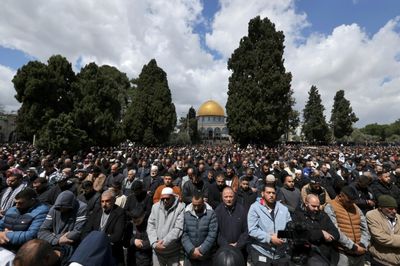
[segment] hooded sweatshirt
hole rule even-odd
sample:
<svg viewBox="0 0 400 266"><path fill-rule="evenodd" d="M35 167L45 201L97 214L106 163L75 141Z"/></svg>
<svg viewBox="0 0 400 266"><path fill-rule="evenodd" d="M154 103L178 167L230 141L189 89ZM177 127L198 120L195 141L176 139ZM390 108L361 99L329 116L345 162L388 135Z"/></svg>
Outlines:
<svg viewBox="0 0 400 266"><path fill-rule="evenodd" d="M67 237L72 240L79 240L80 238L81 231L87 219L86 215L86 211L87 205L84 203L76 199L74 194L68 190L61 193L57 198L54 205L50 210L38 233L38 238L42 239L47 241L53 245L57 245L61 236L67 232L69 232ZM71 210L65 213L61 213L60 208L67 208Z"/></svg>

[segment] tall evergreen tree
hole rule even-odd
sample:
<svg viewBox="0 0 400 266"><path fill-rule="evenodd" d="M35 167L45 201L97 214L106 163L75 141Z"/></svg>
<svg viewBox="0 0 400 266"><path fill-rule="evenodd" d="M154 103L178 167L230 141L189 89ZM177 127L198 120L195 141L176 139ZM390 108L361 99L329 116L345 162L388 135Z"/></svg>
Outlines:
<svg viewBox="0 0 400 266"><path fill-rule="evenodd" d="M353 131L353 126L352 128L353 123L357 122L358 119L353 111L349 101L344 97L344 90L338 90L334 98L334 102L333 107L331 113L331 117L330 121L333 134L336 139L339 139L345 136L350 136Z"/></svg>
<svg viewBox="0 0 400 266"><path fill-rule="evenodd" d="M78 128L85 131L88 137L87 140L87 145L111 146L119 143L124 137L121 123L122 117L123 106L127 104L127 92L130 86L129 80L126 75L114 67L105 65L99 67L94 63L90 63L81 70L77 77L77 81L74 85L79 93L79 100L76 101L73 116Z"/></svg>
<svg viewBox="0 0 400 266"><path fill-rule="evenodd" d="M180 131L187 132L189 133L190 139L190 140L192 144L197 143L200 141L199 132L198 134L197 124L196 113L195 109L191 106L186 116L187 117L181 117L179 122L180 126L179 127Z"/></svg>
<svg viewBox="0 0 400 266"><path fill-rule="evenodd" d="M327 141L329 137L329 128L327 123L325 119L324 113L323 113L325 109L322 103L321 97L316 86L312 86L309 92L309 97L305 107L303 111L303 123L302 132L308 142L313 142L317 141L322 142Z"/></svg>
<svg viewBox="0 0 400 266"><path fill-rule="evenodd" d="M127 110L124 120L124 127L126 135L130 140L135 141L149 145L153 145L166 143L170 134L173 130L176 124L176 116L175 107L172 102L171 93L168 84L167 75L157 64L156 60L152 59L148 64L144 66L139 76L135 81L135 86L132 97L132 101Z"/></svg>
<svg viewBox="0 0 400 266"><path fill-rule="evenodd" d="M267 143L276 141L287 131L290 115L294 101L292 97L291 82L291 74L285 71L283 56L284 50L284 34L280 31L276 31L275 26L268 18L261 19L259 16L249 21L248 32L248 36L243 37L240 41L239 47L235 50L228 62L228 69L233 72L229 79L228 98L226 106L227 114L227 123L229 131L235 140L242 144L251 143Z"/></svg>
<svg viewBox="0 0 400 266"><path fill-rule="evenodd" d="M49 58L47 65L38 61L31 61L19 69L13 79L14 86L17 93L15 97L22 105L18 112L17 123L17 131L20 139L25 140L32 140L33 135L37 133L50 119L58 117L61 113L68 113L72 110L75 92L73 91L72 84L76 78L71 65L64 57L57 55Z"/></svg>

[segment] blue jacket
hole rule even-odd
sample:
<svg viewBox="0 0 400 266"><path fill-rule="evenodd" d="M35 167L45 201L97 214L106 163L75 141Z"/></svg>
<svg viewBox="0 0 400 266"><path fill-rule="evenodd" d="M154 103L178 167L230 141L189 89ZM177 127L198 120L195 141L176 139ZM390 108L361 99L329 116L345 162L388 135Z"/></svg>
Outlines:
<svg viewBox="0 0 400 266"><path fill-rule="evenodd" d="M190 257L196 247L200 247L200 251L203 255L203 260L209 257L213 247L215 246L216 242L218 227L217 219L215 213L210 206L206 203L206 209L201 215L197 216L193 210L192 204L190 204L185 208L184 219L184 225L182 239L182 244L185 252L188 257Z"/></svg>
<svg viewBox="0 0 400 266"><path fill-rule="evenodd" d="M274 219L271 215L268 210L265 206L261 204L261 198L257 198L256 202L253 203L250 208L248 214L248 223L249 235L251 239L252 247L262 254L272 259L277 259L285 256L287 247L287 243L277 247L271 244L271 234L277 234L279 230L285 230L287 222L291 221L291 217L287 207L280 203L281 202L276 202L274 210Z"/></svg>
<svg viewBox="0 0 400 266"><path fill-rule="evenodd" d="M49 210L48 206L41 203L37 203L25 213L22 215L16 207L12 207L8 209L4 217L0 221L0 231L7 229L11 231L6 233L10 245L15 246L20 246L26 242L37 237L38 232L40 227L44 221Z"/></svg>

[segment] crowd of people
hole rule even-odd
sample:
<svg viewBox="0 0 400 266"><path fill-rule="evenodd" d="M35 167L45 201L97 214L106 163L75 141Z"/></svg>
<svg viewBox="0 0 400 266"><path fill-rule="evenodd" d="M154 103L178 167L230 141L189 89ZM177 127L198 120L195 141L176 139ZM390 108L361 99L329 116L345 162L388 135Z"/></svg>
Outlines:
<svg viewBox="0 0 400 266"><path fill-rule="evenodd" d="M397 213L400 203L400 146L327 146L281 145L275 147L255 146L240 147L236 146L139 147L132 145L110 148L93 147L87 153L55 155L26 144L9 144L0 148L0 265L156 265L256 265L400 265L400 217Z"/></svg>

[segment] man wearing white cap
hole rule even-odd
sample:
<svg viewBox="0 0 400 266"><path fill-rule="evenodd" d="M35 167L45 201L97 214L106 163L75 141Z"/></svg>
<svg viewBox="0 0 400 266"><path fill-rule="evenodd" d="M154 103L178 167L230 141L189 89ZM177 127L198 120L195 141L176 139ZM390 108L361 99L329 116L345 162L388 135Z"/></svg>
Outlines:
<svg viewBox="0 0 400 266"><path fill-rule="evenodd" d="M153 249L153 266L178 266L181 246L180 241L179 241L183 231L184 213L185 208L183 203L180 203L178 198L170 187L165 187L161 193L160 201L154 204L152 207L151 213L148 221L147 232L150 244Z"/></svg>

